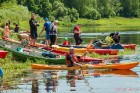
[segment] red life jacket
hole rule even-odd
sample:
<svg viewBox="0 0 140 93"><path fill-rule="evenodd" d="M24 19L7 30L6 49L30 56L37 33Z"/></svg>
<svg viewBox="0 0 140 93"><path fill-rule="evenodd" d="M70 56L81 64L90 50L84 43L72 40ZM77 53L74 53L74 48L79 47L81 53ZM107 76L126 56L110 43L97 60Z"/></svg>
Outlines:
<svg viewBox="0 0 140 93"><path fill-rule="evenodd" d="M70 45L70 42L69 41L65 41L64 40L63 45Z"/></svg>
<svg viewBox="0 0 140 93"><path fill-rule="evenodd" d="M78 62L77 56L74 54L72 54L68 53L66 57L66 61L68 65L71 64L70 59L69 60L68 56L69 54L72 58L74 62Z"/></svg>

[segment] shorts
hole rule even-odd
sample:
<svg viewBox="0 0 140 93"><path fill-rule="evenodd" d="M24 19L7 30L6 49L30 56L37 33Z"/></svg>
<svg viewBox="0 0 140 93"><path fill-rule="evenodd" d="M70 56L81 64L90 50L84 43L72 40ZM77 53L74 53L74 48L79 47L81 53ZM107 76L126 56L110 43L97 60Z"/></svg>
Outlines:
<svg viewBox="0 0 140 93"><path fill-rule="evenodd" d="M49 40L50 40L50 35L46 33L46 39Z"/></svg>
<svg viewBox="0 0 140 93"><path fill-rule="evenodd" d="M31 31L30 35L31 39L35 39L39 36L38 35L36 31Z"/></svg>

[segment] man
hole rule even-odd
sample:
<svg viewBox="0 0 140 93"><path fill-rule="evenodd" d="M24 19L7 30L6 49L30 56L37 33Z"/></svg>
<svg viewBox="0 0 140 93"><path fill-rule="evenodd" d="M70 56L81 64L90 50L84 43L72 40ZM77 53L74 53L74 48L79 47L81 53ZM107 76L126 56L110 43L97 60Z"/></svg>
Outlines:
<svg viewBox="0 0 140 93"><path fill-rule="evenodd" d="M41 31L39 35L45 30L46 32L46 40L45 41L47 45L47 47L49 47L50 41L50 27L51 23L48 19L48 18L43 19L45 20L44 26Z"/></svg>
<svg viewBox="0 0 140 93"><path fill-rule="evenodd" d="M76 44L76 45L80 45L83 41L80 36L80 34L83 32L80 30L80 26L81 26L79 23L78 25L74 27L74 36Z"/></svg>
<svg viewBox="0 0 140 93"><path fill-rule="evenodd" d="M66 56L66 60L68 67L70 67L74 66L75 62L78 62L78 60L74 52L74 48L72 47L70 47L70 51Z"/></svg>
<svg viewBox="0 0 140 93"><path fill-rule="evenodd" d="M37 21L35 19L35 14L33 12L31 15L31 19L29 20L30 30L30 38L31 36L30 45L31 45L35 46L36 40L38 36L37 33L37 26L39 26L39 22L38 24Z"/></svg>

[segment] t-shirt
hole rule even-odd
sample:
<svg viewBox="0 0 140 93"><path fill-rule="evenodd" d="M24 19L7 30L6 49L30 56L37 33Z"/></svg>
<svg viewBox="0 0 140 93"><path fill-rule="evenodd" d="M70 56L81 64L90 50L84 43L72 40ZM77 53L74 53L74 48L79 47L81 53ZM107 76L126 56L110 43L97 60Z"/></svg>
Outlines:
<svg viewBox="0 0 140 93"><path fill-rule="evenodd" d="M37 21L35 19L31 18L29 21L30 29L30 31L37 31Z"/></svg>
<svg viewBox="0 0 140 93"><path fill-rule="evenodd" d="M45 30L48 35L50 31L50 27L51 23L52 22L48 21L44 23Z"/></svg>
<svg viewBox="0 0 140 93"><path fill-rule="evenodd" d="M78 34L80 33L75 33L75 31L78 32L80 31L80 28L77 26L75 26L74 29L74 34Z"/></svg>

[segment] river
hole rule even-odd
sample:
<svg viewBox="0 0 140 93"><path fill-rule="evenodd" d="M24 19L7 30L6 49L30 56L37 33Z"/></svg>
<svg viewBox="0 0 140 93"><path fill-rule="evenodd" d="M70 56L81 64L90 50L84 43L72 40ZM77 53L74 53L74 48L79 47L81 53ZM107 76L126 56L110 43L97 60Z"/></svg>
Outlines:
<svg viewBox="0 0 140 93"><path fill-rule="evenodd" d="M140 73L140 66L138 66L130 70L104 70L94 70L82 71L77 71L79 70L73 71L60 71L62 70L57 71L37 70L33 70L29 71L25 77L17 78L13 79L13 82L19 82L18 86L14 86L10 89L6 90L1 90L2 93L140 93L140 77L139 79ZM123 62L140 61L140 45L139 39L140 40L139 34L140 36L140 31L127 31L123 32L119 32L121 37L121 43L125 44L134 43L132 44L137 44L137 48L135 53L132 55L125 55L123 59L121 61ZM108 33L103 32L105 33L83 33L81 37L84 39L85 44L89 44L88 43L92 38L93 40L100 39L104 39L110 33L106 32ZM59 36L58 42L60 43L63 42L63 37L68 37L71 42L74 43L74 40L71 33L64 33Z"/></svg>

